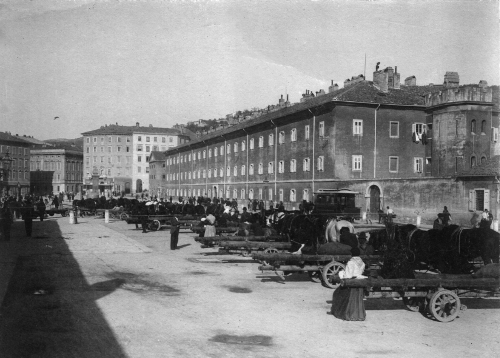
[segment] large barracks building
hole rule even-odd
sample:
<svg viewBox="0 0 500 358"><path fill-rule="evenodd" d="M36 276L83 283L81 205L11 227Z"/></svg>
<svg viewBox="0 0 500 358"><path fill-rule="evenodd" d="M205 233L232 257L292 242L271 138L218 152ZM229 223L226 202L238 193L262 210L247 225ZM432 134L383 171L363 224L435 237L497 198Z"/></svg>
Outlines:
<svg viewBox="0 0 500 358"><path fill-rule="evenodd" d="M357 192L356 205L373 213L390 205L402 220L412 221L419 214L426 220L433 220L446 204L455 222L466 222L471 218L471 211L489 209L498 217L500 176L498 131L499 95L498 85L489 87L484 81L471 85L460 85L458 73L447 72L442 85L417 86L415 76L408 77L402 86L397 68L389 68L373 72L373 81L366 81L362 75L346 80L342 89L332 83L327 93L306 91L299 103L292 105L281 98L278 109L253 119L208 134L166 152L165 182L166 194L174 197L203 196L237 199L242 206L252 199L284 203L287 209L298 209L301 200L313 200L313 193L321 189L347 188Z"/></svg>

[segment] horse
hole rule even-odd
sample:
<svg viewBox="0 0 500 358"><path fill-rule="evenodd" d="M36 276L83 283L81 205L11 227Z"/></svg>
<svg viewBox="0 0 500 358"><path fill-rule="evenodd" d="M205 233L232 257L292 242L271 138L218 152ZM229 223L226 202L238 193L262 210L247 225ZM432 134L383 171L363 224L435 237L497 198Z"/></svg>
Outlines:
<svg viewBox="0 0 500 358"><path fill-rule="evenodd" d="M348 228L350 233L354 233L354 227L352 223L346 220L340 220L338 221L334 218L332 218L327 220L327 222L325 230L325 238L327 242L338 242L340 238L340 231L343 227L347 227Z"/></svg>

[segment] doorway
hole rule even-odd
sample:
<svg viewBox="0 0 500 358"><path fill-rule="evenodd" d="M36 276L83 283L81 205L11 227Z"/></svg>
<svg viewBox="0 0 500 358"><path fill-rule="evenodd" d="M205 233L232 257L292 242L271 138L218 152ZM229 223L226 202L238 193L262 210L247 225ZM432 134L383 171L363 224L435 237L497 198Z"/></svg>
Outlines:
<svg viewBox="0 0 500 358"><path fill-rule="evenodd" d="M138 193L142 192L142 181L141 179L137 179L136 184L136 192Z"/></svg>
<svg viewBox="0 0 500 358"><path fill-rule="evenodd" d="M373 185L369 187L370 202L370 206L369 208L371 213L377 213L381 207L380 196L380 190L378 186L374 185Z"/></svg>

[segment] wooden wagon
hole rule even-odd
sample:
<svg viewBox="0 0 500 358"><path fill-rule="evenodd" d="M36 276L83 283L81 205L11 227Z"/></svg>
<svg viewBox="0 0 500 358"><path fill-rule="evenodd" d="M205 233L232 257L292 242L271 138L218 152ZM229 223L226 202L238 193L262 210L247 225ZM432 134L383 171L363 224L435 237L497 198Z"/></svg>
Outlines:
<svg viewBox="0 0 500 358"><path fill-rule="evenodd" d="M320 255L306 254L278 253L254 253L252 258L261 262L262 264L259 268L260 271L273 271L284 279L285 275L302 272L307 273L313 282L323 282L326 287L334 289L339 286L339 282L335 282L334 278L340 271L345 270L345 264L351 257L351 255L334 255L324 254ZM373 270L378 267L380 256L376 255L362 255L361 257Z"/></svg>
<svg viewBox="0 0 500 358"><path fill-rule="evenodd" d="M401 297L409 310L417 312L425 309L439 322L449 322L453 320L463 311L468 308L460 302L460 298L500 297L500 278L475 278L471 275L457 275L445 274L433 275L427 274L417 275L416 279L407 279L403 278L395 279L372 278L362 279L348 279L340 280L340 284L346 287L352 287L363 288L367 298L382 298L386 297L397 298Z"/></svg>

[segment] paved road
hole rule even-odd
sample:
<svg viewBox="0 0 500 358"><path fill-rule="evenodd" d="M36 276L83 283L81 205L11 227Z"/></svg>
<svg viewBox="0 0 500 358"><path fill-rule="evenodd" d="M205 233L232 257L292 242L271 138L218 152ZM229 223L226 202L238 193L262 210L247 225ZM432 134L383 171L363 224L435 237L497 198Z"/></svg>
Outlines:
<svg viewBox="0 0 500 358"><path fill-rule="evenodd" d="M366 300L367 316L366 322L345 322L328 315L332 291L310 281L306 275L293 275L284 282L273 274L261 274L257 269L259 264L240 256L218 254L215 249L202 249L190 233L181 232L179 243L181 250L169 250L169 234L165 231L143 234L133 226L117 220L106 225L102 219L84 218L76 225L70 225L68 219L54 217L42 222L34 222L34 238L24 238L22 222L14 222L12 243L0 243L0 278L10 276L8 268L12 268L12 275L0 312L0 357L269 357L414 357L419 356L444 357L498 356L500 352L500 305L498 300L468 300L469 309L453 322L446 324L436 322L420 314L405 310L400 300Z"/></svg>

